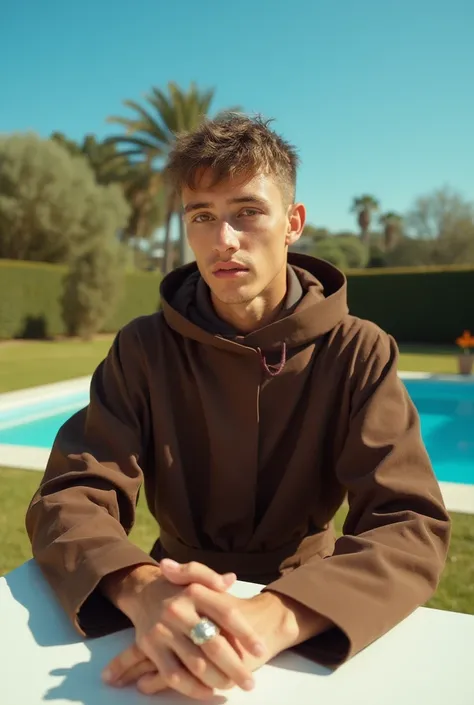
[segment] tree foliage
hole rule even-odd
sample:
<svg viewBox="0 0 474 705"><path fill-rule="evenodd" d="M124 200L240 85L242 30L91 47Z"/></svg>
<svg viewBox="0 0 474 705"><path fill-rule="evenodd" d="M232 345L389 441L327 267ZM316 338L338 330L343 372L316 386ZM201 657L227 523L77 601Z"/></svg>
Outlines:
<svg viewBox="0 0 474 705"><path fill-rule="evenodd" d="M61 302L62 308L62 317L69 335L79 336L86 340L91 338L102 326L109 316L118 297L121 278L123 273L121 253L118 244L96 241L92 246L85 249L74 259L65 278L63 294Z"/></svg>
<svg viewBox="0 0 474 705"><path fill-rule="evenodd" d="M411 236L420 242L426 242L425 251L429 256L430 264L461 264L474 263L474 203L466 199L460 194L448 188L441 188L417 198L406 216L407 229Z"/></svg>
<svg viewBox="0 0 474 705"><path fill-rule="evenodd" d="M73 156L61 146L50 140L44 140L32 134L7 136L0 138L0 257L4 258L52 262L70 262L77 249L90 240L114 238L125 223L128 215L127 205L117 186L98 186L93 173L82 156Z"/></svg>
<svg viewBox="0 0 474 705"><path fill-rule="evenodd" d="M110 312L117 289L117 279L120 269L120 244L118 235L128 220L129 208L118 185L99 185L86 159L52 140L43 140L33 134L11 136L0 140L0 256L6 258L68 264L63 300L63 316L69 333L88 337L98 330Z"/></svg>
<svg viewBox="0 0 474 705"><path fill-rule="evenodd" d="M394 247L389 252L385 253L385 264L390 267L427 266L433 264L433 252L432 243L425 240L407 237L402 237Z"/></svg>
<svg viewBox="0 0 474 705"><path fill-rule="evenodd" d="M67 149L73 155L81 155L85 157L93 171L97 182L103 185L118 184L121 188L130 208L129 219L122 232L123 240L129 242L134 238L149 239L164 223L166 215L166 206L163 180L151 167L148 163L132 162L128 156L120 151L115 143L107 141L98 141L94 135L86 135L81 144L67 138L63 133L54 132L50 138Z"/></svg>
<svg viewBox="0 0 474 705"><path fill-rule="evenodd" d="M320 227L316 227L310 224L306 224L301 235L301 238L310 239L314 242L325 239L331 235L330 231L325 228Z"/></svg>
<svg viewBox="0 0 474 705"><path fill-rule="evenodd" d="M366 266L368 259L368 248L355 236L345 235L341 236L333 235L315 242L313 252L314 256L321 258L330 262L342 270L353 268L361 268Z"/></svg>
<svg viewBox="0 0 474 705"><path fill-rule="evenodd" d="M466 199L460 194L448 188L444 187L419 197L415 201L405 217L409 234L420 239L428 239L432 240L453 235L461 229L465 230L474 228L474 204Z"/></svg>
<svg viewBox="0 0 474 705"><path fill-rule="evenodd" d="M368 261L369 253L368 248L355 234L344 232L331 234L329 230L309 224L304 229L299 246L292 249L302 251L330 262L341 269L360 268L365 267Z"/></svg>
<svg viewBox="0 0 474 705"><path fill-rule="evenodd" d="M379 210L379 202L373 195L365 194L359 197L355 197L352 204L351 211L357 215L358 224L361 231L361 238L364 244L368 244L370 236L370 227L372 214Z"/></svg>
<svg viewBox="0 0 474 705"><path fill-rule="evenodd" d="M328 238L316 242L313 251L313 255L329 262L341 269L347 268L347 260L341 248L337 244L333 238Z"/></svg>
<svg viewBox="0 0 474 705"><path fill-rule="evenodd" d="M396 212L390 211L380 216L379 220L384 229L384 246L386 251L390 251L394 247L401 237L403 229L403 217Z"/></svg>
<svg viewBox="0 0 474 705"><path fill-rule="evenodd" d="M349 234L341 234L333 236L334 241L337 246L343 253L345 260L345 264L344 268L364 268L367 264L369 257L369 249L357 236Z"/></svg>

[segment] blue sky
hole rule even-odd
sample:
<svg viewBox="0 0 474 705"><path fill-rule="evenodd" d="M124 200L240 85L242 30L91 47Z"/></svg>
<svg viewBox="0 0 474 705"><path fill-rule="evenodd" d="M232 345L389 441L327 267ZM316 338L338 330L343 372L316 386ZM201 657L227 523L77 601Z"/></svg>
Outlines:
<svg viewBox="0 0 474 705"><path fill-rule="evenodd" d="M290 0L238 0L181 0L177 2L106 0L25 0L2 7L0 33L0 133L33 130L46 137L56 129L78 140L87 132L102 137L118 130L105 122L108 115L127 114L122 99L141 99L151 85L164 86L171 79L186 87L194 79L202 88L216 88L215 109L238 104L248 111L275 118L274 127L298 147L302 161L297 196L307 204L309 222L334 229L355 227L349 208L353 195L369 192L379 197L384 210L406 211L416 196L447 184L474 199L474 41L474 2L470 0Z"/></svg>

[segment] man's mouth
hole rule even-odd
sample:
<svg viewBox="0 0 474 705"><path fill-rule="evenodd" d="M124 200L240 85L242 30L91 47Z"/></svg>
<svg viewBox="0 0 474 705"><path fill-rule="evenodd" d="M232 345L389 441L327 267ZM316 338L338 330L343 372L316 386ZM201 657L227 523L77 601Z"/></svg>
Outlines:
<svg viewBox="0 0 474 705"><path fill-rule="evenodd" d="M213 274L217 277L221 278L241 276L249 272L248 268L247 268L242 265L234 262L227 262L223 263L220 263L215 266L213 270Z"/></svg>

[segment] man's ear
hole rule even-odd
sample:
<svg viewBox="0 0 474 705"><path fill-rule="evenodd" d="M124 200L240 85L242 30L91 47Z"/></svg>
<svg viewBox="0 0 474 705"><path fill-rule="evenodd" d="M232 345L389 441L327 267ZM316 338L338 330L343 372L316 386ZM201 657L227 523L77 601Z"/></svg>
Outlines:
<svg viewBox="0 0 474 705"><path fill-rule="evenodd" d="M303 231L306 220L306 211L305 206L301 203L296 203L291 206L288 216L288 226L286 240L286 245L289 246L295 243L300 237Z"/></svg>

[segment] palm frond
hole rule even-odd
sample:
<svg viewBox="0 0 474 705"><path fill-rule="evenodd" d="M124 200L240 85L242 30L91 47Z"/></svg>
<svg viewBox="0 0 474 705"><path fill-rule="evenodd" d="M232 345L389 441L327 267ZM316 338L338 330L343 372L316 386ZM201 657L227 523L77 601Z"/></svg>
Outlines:
<svg viewBox="0 0 474 705"><path fill-rule="evenodd" d="M128 133L132 133L138 131L140 125L145 124L141 121L134 119L126 118L118 116L110 116L106 118L106 122L119 125L125 128Z"/></svg>
<svg viewBox="0 0 474 705"><path fill-rule="evenodd" d="M124 105L138 113L142 119L141 121L126 119L128 118L108 118L107 122L114 122L121 125L133 127L135 131L140 132L148 133L153 136L156 142L167 143L168 137L162 127L152 115L136 101L130 100L125 100Z"/></svg>
<svg viewBox="0 0 474 705"><path fill-rule="evenodd" d="M146 97L153 106L159 115L168 132L168 143L172 142L173 136L176 132L176 116L173 102L174 84L169 84L171 100L160 90L155 87L152 88L151 96Z"/></svg>
<svg viewBox="0 0 474 705"><path fill-rule="evenodd" d="M153 158L164 156L163 148L161 143L155 143L152 141L143 137L133 136L114 135L106 138L106 143L123 144L137 147L136 154L140 154L147 153ZM131 153L127 151L121 151L121 154L131 155Z"/></svg>
<svg viewBox="0 0 474 705"><path fill-rule="evenodd" d="M209 111L211 105L214 98L215 90L211 89L199 95L199 104L200 110L203 115L207 115Z"/></svg>

